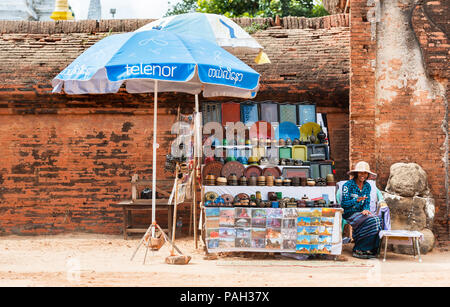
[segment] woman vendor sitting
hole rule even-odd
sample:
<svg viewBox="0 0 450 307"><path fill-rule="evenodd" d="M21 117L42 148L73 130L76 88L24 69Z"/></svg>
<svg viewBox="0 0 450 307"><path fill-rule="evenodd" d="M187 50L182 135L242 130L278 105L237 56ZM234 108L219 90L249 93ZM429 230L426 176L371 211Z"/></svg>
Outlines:
<svg viewBox="0 0 450 307"><path fill-rule="evenodd" d="M382 223L381 219L370 211L371 185L367 182L369 175L376 178L376 174L370 171L369 163L362 161L356 164L355 169L348 172L349 175L353 175L353 178L344 184L342 188L342 198L341 205L344 210L343 217L353 228L353 237L355 244L353 250L353 257L368 259L376 257L378 253L380 242L378 234L382 229Z"/></svg>

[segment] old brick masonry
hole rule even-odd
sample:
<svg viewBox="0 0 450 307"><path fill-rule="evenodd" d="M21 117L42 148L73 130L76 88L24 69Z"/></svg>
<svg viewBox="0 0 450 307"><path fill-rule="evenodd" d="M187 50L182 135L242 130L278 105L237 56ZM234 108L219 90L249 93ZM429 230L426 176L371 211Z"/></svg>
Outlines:
<svg viewBox="0 0 450 307"><path fill-rule="evenodd" d="M102 233L121 233L122 212L111 204L131 197L130 178L136 173L143 177L151 178L153 103L153 95L132 95L122 91L118 94L73 96L51 93L51 80L84 50L109 33L133 31L149 20L105 20L98 23L90 21L72 22L0 22L1 37L0 42L0 157L0 234L53 234L75 231ZM272 64L257 66L262 75L262 86L256 101L271 100L279 102L315 101L318 105L318 111L328 113L332 143L332 158L336 160L339 176L343 176L348 167L349 30L347 15L338 15L314 20L289 19L289 28L273 28L255 34L272 60ZM169 128L174 123L178 104L184 113L193 112L193 96L176 93L160 95L158 113L158 141L159 145L157 172L159 177L171 177L163 169L165 155L172 139ZM189 224L189 206L185 205L181 212L185 225ZM157 214L159 224L165 225L167 217L163 211ZM241 58L251 65L254 55L240 54ZM230 101L224 97L221 101Z"/></svg>

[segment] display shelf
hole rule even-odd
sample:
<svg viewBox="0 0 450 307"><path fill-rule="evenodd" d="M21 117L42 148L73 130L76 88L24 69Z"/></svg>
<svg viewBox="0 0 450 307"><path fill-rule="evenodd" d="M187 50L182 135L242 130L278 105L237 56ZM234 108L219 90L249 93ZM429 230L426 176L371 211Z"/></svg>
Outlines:
<svg viewBox="0 0 450 307"><path fill-rule="evenodd" d="M303 166L311 166L309 165L280 165L268 164L264 165L256 164L243 164L245 168L249 167L250 166L258 166L262 169L263 169L267 167L278 167L282 171L283 168L297 168ZM328 162L331 160L325 160L321 161L312 161L313 163L320 162ZM203 167L206 164L202 164ZM312 162L310 161L305 161L308 162Z"/></svg>
<svg viewBox="0 0 450 307"><path fill-rule="evenodd" d="M278 151L281 148L294 148L294 146L299 146L297 145L218 145L214 146L211 146L211 150L251 150L256 147L264 148L265 151L274 150ZM330 148L329 144L323 143L325 144L311 144L314 145L326 145L326 152L327 152L326 156L329 157ZM248 154L244 154L242 155L237 154L231 154L233 155L228 155L234 157L245 156L248 158L252 155ZM279 152L275 154L279 155ZM305 146L309 146L307 145L302 145ZM307 148L307 152L309 152L308 150ZM312 162L316 162L318 161L314 161ZM305 160L308 161L310 160Z"/></svg>
<svg viewBox="0 0 450 307"><path fill-rule="evenodd" d="M297 144L297 145L256 145L220 145L212 146L211 144L211 147L223 149L236 149L234 148L241 149L247 149L247 148L251 149L254 147L262 147L269 148L274 147L276 148L291 147L299 145L303 145L301 144ZM330 145L323 143L328 146ZM316 145L321 145L319 144L313 144ZM306 144L304 145L305 147L306 145Z"/></svg>
<svg viewBox="0 0 450 307"><path fill-rule="evenodd" d="M236 247L232 248L209 248L208 251L216 253L221 252L257 252L276 253L296 253L296 249L271 249L267 248L261 249L263 248L245 248Z"/></svg>
<svg viewBox="0 0 450 307"><path fill-rule="evenodd" d="M267 192L281 192L283 197L288 197L292 198L301 199L305 195L309 197L310 199L322 197L324 195L328 195L328 200L336 203L336 186L216 186L211 186L203 185L204 193L212 191L215 192L219 195L230 194L234 196L241 193L244 193L249 195L256 194L257 191L261 192L263 200L267 200Z"/></svg>
<svg viewBox="0 0 450 307"><path fill-rule="evenodd" d="M279 122L269 122L269 123L272 127L273 128L277 128L279 126ZM253 127L251 126L256 122L246 122L248 123L244 123L245 127L249 128ZM295 125L299 128L301 128L302 125L296 124ZM228 129L228 126L226 125L222 126L226 129ZM235 129L234 124L236 123L233 123L233 126L229 126L234 129Z"/></svg>
<svg viewBox="0 0 450 307"><path fill-rule="evenodd" d="M277 165L270 164L264 165L259 165L259 164L255 166L259 166L262 170L263 169L267 167L278 167L282 172L283 168L296 168L304 166L311 166L309 165ZM244 167L254 166L249 164L248 165L244 165Z"/></svg>

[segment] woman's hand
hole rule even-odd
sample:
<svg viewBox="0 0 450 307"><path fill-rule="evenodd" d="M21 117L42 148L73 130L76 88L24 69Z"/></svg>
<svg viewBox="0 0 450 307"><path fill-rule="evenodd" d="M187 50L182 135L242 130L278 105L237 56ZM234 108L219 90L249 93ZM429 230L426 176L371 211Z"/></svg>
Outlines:
<svg viewBox="0 0 450 307"><path fill-rule="evenodd" d="M366 215L371 215L371 212L368 210L364 210L361 212L362 214L368 216Z"/></svg>

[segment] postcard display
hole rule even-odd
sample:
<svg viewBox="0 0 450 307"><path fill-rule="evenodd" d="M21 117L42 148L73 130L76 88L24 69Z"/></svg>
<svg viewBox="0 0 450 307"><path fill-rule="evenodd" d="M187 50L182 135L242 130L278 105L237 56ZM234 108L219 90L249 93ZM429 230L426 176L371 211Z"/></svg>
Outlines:
<svg viewBox="0 0 450 307"><path fill-rule="evenodd" d="M308 254L323 254L340 255L342 250L342 209L336 205L335 195L336 189L334 182L328 182L328 175L331 171L330 161L315 161L309 158L316 148L325 144L306 144L302 142L296 147L276 146L285 149L300 149L298 154L285 157L283 151L279 149L278 161L285 160L286 164L268 165L261 162L274 157L259 155L254 146L249 146L252 158L241 159L239 152L233 159L217 159L204 163L202 170L203 183L202 188L204 217L203 228L205 241L209 252L231 252L235 251L262 252L284 252ZM221 123L242 121L249 127L260 119L270 122L280 121L280 126L300 126L315 121L315 106L305 105L276 104L268 102L259 104L257 108L251 103L233 103L219 105L214 103L204 104L203 124L213 120ZM260 175L276 175L271 178L287 179L293 183L275 184L245 183L246 179L250 181L250 175L244 176L258 170L262 171ZM234 146L224 146L218 145L228 151ZM252 196L251 201L248 196L239 201L241 195ZM329 159L328 149L323 156ZM297 184L294 184L294 176L298 176ZM236 180L244 177L244 183ZM277 132L277 137L281 139L281 134ZM309 184L310 180L314 182L313 186ZM243 166L237 165L242 162ZM293 124L282 124L288 122Z"/></svg>
<svg viewBox="0 0 450 307"><path fill-rule="evenodd" d="M205 207L206 223L206 244L209 252L245 251L256 252L292 252L308 254L325 254L340 255L342 250L341 231L342 208L257 208L231 207Z"/></svg>

